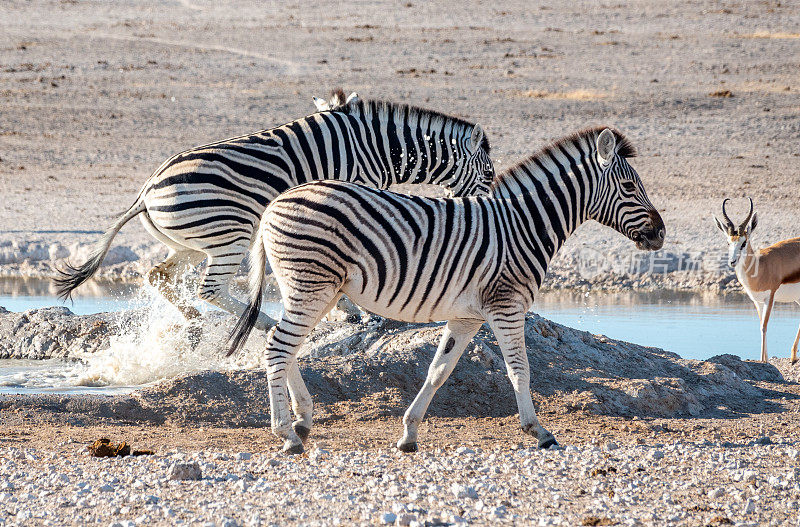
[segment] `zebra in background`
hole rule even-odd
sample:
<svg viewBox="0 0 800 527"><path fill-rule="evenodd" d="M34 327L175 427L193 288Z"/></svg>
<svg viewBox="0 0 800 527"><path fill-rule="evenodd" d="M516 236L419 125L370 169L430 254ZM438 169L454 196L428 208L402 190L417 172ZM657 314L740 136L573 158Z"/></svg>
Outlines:
<svg viewBox="0 0 800 527"><path fill-rule="evenodd" d="M354 102L358 102L360 99L357 93L353 92L345 98L344 91L340 89L337 89L332 91L330 99L326 101L326 100L316 96L312 97L314 103L316 108L319 112L331 110Z"/></svg>
<svg viewBox="0 0 800 527"><path fill-rule="evenodd" d="M276 278L284 301L284 315L268 336L267 353L272 430L283 442L287 453L301 453L312 422L312 400L300 375L295 354L307 335L343 293L365 309L382 316L409 322L448 321L423 387L404 416L404 434L396 446L403 451L416 451L418 427L436 390L445 382L464 350L485 320L489 323L499 343L516 396L523 431L536 437L542 449L557 443L552 435L538 422L531 397L529 366L524 339L525 314L531 307L552 258L574 230L586 220L593 219L616 230L635 242L639 250L658 250L663 244L666 229L660 216L649 200L639 176L626 159L635 155L631 143L616 130L595 127L561 139L498 176L489 197L435 199L404 195L341 182L315 182L292 189L273 201L267 209L256 238L250 275L250 304L232 333L228 355L240 350L257 319L260 308L267 258ZM297 420L292 423L288 405L289 394Z"/></svg>
<svg viewBox="0 0 800 527"><path fill-rule="evenodd" d="M494 175L487 139L481 126L434 111L382 101L364 101L337 90L328 104L330 108L275 128L190 149L166 160L146 182L133 204L100 239L87 262L78 266L67 264L55 281L59 296L66 298L97 271L118 230L138 214L147 232L170 248L167 258L147 272L147 279L190 321L198 318L200 312L178 294L178 282L189 268L208 262L198 288L198 297L236 315L240 314L246 306L229 293L229 284L252 243L256 227L267 205L279 194L301 183L325 179L349 181L383 189L394 183L425 183L442 185L458 196L488 194ZM255 326L266 329L277 322L261 312ZM193 325L193 341L199 338L200 326Z"/></svg>

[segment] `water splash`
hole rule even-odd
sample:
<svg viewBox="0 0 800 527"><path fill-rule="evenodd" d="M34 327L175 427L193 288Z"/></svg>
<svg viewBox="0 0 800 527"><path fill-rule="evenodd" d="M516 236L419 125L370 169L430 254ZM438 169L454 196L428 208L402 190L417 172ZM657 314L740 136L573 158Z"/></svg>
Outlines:
<svg viewBox="0 0 800 527"><path fill-rule="evenodd" d="M74 350L70 354L71 361L18 361L13 364L4 364L0 376L0 392L13 393L40 392L53 392L116 393L137 388L188 373L205 370L223 371L232 369L266 367L266 336L264 332L254 330L244 351L233 358L225 358L224 347L235 322L235 317L196 299L195 291L187 287L179 288L180 296L198 309L202 315L199 321L187 322L177 309L163 298L154 287L147 285L140 288L130 300L128 308L113 315L119 331L110 337L108 347L95 352ZM280 317L281 303L266 301L265 308L272 317ZM194 348L190 342L190 331L199 327L203 331L200 341Z"/></svg>
<svg viewBox="0 0 800 527"><path fill-rule="evenodd" d="M168 302L152 287L146 286L141 288L138 296L134 303L137 308L119 314L120 334L111 338L109 348L95 353L78 356L85 366L85 370L78 381L81 386L130 385L144 385L191 372L206 370L228 370L234 368L261 366L263 361L257 350L264 349L265 340L262 332L254 332L247 353L231 359L226 359L223 348L235 320L233 316L209 307L202 302L189 300L194 298L193 291L181 291L182 297L191 302L202 312L202 319L198 322L187 322L176 308ZM199 344L193 347L190 343L190 332L198 327L203 331ZM275 305L271 305L271 315L277 316Z"/></svg>

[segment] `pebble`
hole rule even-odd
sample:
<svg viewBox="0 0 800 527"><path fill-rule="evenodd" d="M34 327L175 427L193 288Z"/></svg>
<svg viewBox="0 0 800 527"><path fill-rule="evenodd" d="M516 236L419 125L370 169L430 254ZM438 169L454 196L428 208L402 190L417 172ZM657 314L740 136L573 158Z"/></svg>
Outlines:
<svg viewBox="0 0 800 527"><path fill-rule="evenodd" d="M288 524L315 524L324 510L327 525L359 525L376 524L412 527L443 524L581 525L587 517L608 518L620 525L681 524L688 522L687 500L737 524L785 524L795 517L800 503L790 497L800 495L800 472L786 462L792 451L800 449L800 440L788 438L769 448L724 447L706 442L642 445L615 443L617 447L581 445L551 453L527 447L478 450L469 447L424 451L412 457L387 452L331 450L312 461L310 457L283 457L254 453L246 460L239 453L203 452L169 452L146 460L100 461L74 453L52 458L42 451L29 452L34 460L0 463L0 482L6 482L9 490L0 490L0 510L7 511L7 522L46 524L48 519L67 517L75 524L127 525L160 524L268 525L279 509ZM15 459L7 448L0 447L0 460ZM200 482L190 486L179 484L180 480L202 478ZM669 463L658 462L668 456Z"/></svg>
<svg viewBox="0 0 800 527"><path fill-rule="evenodd" d="M175 463L169 468L168 477L171 480L198 480L202 479L202 472L199 465L196 463Z"/></svg>

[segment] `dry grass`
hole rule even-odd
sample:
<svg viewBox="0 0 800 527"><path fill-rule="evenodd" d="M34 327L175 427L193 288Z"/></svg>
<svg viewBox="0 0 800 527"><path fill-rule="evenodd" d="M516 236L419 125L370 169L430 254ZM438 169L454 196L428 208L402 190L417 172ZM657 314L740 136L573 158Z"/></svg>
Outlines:
<svg viewBox="0 0 800 527"><path fill-rule="evenodd" d="M587 90L574 90L563 92L553 92L545 90L512 90L510 95L517 97L543 99L555 99L578 100L593 100L605 98L607 95L603 93Z"/></svg>
<svg viewBox="0 0 800 527"><path fill-rule="evenodd" d="M800 33L774 32L761 31L750 34L739 35L741 38L758 39L800 39Z"/></svg>

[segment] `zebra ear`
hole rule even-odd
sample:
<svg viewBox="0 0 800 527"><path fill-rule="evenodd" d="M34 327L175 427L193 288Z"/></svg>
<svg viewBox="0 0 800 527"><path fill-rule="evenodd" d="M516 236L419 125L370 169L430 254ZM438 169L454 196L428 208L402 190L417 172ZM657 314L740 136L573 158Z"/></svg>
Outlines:
<svg viewBox="0 0 800 527"><path fill-rule="evenodd" d="M614 154L616 146L616 139L613 133L610 129L606 128L599 135L597 139L597 151L599 156L605 161L609 160Z"/></svg>
<svg viewBox="0 0 800 527"><path fill-rule="evenodd" d="M313 97L313 101L317 109L317 111L325 111L330 109L329 103L323 99L322 99L318 97Z"/></svg>
<svg viewBox="0 0 800 527"><path fill-rule="evenodd" d="M480 125L476 124L473 129L471 135L471 143L472 151L475 153L483 142L485 137L484 131Z"/></svg>
<svg viewBox="0 0 800 527"><path fill-rule="evenodd" d="M352 92L347 98L345 102L345 104L355 103L361 100L359 96L356 92Z"/></svg>

